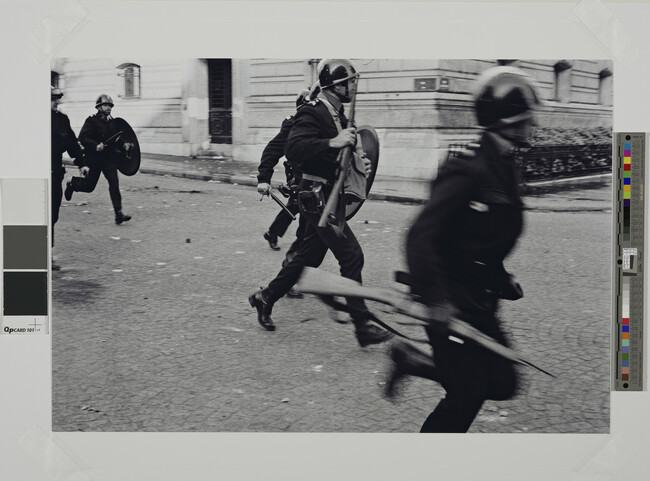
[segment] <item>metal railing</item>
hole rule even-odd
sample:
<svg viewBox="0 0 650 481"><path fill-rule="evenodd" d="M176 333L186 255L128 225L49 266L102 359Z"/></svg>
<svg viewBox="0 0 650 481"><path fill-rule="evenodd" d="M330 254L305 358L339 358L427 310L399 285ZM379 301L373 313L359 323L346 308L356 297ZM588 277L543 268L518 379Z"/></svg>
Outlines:
<svg viewBox="0 0 650 481"><path fill-rule="evenodd" d="M612 171L612 144L588 144L584 145L568 144L550 145L534 146L520 149L516 156L517 161L521 168L524 182L561 178L575 177Z"/></svg>

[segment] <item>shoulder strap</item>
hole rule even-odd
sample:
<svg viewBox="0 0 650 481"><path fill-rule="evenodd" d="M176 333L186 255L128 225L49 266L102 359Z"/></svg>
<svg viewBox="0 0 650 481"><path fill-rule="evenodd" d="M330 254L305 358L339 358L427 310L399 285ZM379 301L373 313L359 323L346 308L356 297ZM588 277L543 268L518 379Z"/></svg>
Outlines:
<svg viewBox="0 0 650 481"><path fill-rule="evenodd" d="M319 95L318 97L327 108L330 113L337 128L338 132L341 132L342 128L342 125L339 116L338 112L336 110L327 99L323 96Z"/></svg>

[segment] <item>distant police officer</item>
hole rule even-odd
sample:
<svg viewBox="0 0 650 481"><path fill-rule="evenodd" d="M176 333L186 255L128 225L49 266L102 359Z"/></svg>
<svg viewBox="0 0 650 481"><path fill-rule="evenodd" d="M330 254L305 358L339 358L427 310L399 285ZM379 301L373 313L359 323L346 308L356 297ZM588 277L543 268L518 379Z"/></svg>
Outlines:
<svg viewBox="0 0 650 481"><path fill-rule="evenodd" d="M115 215L115 221L118 225L131 219L130 215L122 214L122 200L119 187L117 163L111 153L116 148L127 150L133 146L120 141L119 137L114 137L108 123L113 119L111 112L114 104L110 96L103 94L97 98L95 108L98 110L96 114L87 118L79 134L79 140L84 147L90 168L88 175L84 177L73 177L67 184L65 194L66 200L71 200L73 192L92 192L96 186L102 172L109 183L109 192Z"/></svg>
<svg viewBox="0 0 650 481"><path fill-rule="evenodd" d="M62 154L67 151L70 156L75 159L75 163L81 162L83 154L76 137L71 128L69 118L63 113L58 110L63 94L61 90L57 88L51 87L51 178L52 192L51 190L52 206L52 246L54 243L54 225L58 221L63 192L62 183L64 178L65 170L62 160ZM52 270L58 270L59 266L52 263Z"/></svg>
<svg viewBox="0 0 650 481"><path fill-rule="evenodd" d="M483 73L477 83L475 106L478 122L484 129L480 142L449 156L432 184L430 198L409 231L406 244L407 262L413 282L413 291L435 310L443 320L452 316L465 321L502 343L507 344L496 315L499 298L518 300L523 294L519 286L505 270L503 261L513 248L523 229L522 203L519 191L519 176L512 149L527 143L535 122L534 111L539 104L538 96L529 77L519 69L511 67L495 67ZM427 332L433 352L432 356L404 343L395 343L391 353L394 365L387 383L387 395L393 395L397 383L408 374L433 379L441 383L447 393L423 424L420 432L466 432L486 399L504 400L514 396L517 382L516 374L512 363L476 345L453 343L443 331L430 327Z"/></svg>
<svg viewBox="0 0 650 481"><path fill-rule="evenodd" d="M271 188L270 184L274 168L283 156L286 143L295 115L291 115L283 121L279 132L266 146L263 151L259 168L257 191L261 194L268 194ZM277 215L268 230L263 236L273 250L279 250L277 243L279 237L283 237L293 219L283 208ZM289 191L289 199L287 203L287 209L295 216L299 211L296 188L298 183L297 174L291 166L289 162L285 162L286 186ZM297 232L297 238L292 244L287 253L287 259L293 257L299 244L303 227L301 223ZM309 98L309 89L304 89L298 95L295 108L300 109Z"/></svg>
<svg viewBox="0 0 650 481"><path fill-rule="evenodd" d="M271 314L273 305L290 290L298 280L305 266L319 267L329 249L339 261L341 276L360 282L364 258L361 247L348 225L344 223L342 229L343 237L339 237L331 227L318 228L318 223L324 204L329 196L335 179L339 149L356 143L355 129L347 126L347 120L344 114L343 103L351 102L351 93L359 75L349 60L327 60L320 61L319 72L320 94L297 111L287 142L285 153L289 161L301 175L299 198L300 213L306 222L303 240L296 255L265 288L249 296L249 303L257 309L259 323L267 330L275 330ZM362 346L384 342L393 336L389 333L370 324L365 315L359 314L366 309L363 300L350 298L347 303L358 312L352 316L358 342Z"/></svg>

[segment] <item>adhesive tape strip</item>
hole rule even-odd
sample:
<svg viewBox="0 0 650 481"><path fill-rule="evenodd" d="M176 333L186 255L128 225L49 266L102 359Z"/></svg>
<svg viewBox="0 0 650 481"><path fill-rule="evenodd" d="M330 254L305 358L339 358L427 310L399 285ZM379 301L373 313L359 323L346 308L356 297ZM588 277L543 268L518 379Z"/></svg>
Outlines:
<svg viewBox="0 0 650 481"><path fill-rule="evenodd" d="M21 438L18 443L21 448L28 454L37 459L39 463L52 478L54 481L92 481L91 477L51 438L40 426L35 426L26 433Z"/></svg>
<svg viewBox="0 0 650 481"><path fill-rule="evenodd" d="M627 66L633 63L640 54L642 49L640 42L624 26L605 6L600 0L584 0L578 4L574 10L576 15L602 44L609 49L615 59Z"/></svg>
<svg viewBox="0 0 650 481"><path fill-rule="evenodd" d="M87 17L88 13L87 9L77 0L63 0L56 8L53 13L43 18L40 23L29 35L24 47L32 56L39 63L52 53L53 49L69 36L76 27Z"/></svg>
<svg viewBox="0 0 650 481"><path fill-rule="evenodd" d="M571 481L609 481L621 468L627 464L634 455L638 454L640 450L639 445L635 443L623 436L613 436L606 444L571 477Z"/></svg>

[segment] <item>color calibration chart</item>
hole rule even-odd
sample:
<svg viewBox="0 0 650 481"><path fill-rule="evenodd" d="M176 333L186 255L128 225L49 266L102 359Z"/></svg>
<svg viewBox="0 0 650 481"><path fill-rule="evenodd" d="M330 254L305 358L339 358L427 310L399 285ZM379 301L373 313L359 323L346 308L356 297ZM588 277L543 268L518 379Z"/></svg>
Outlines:
<svg viewBox="0 0 650 481"><path fill-rule="evenodd" d="M38 334L49 334L48 302L49 236L48 222L49 216L48 183L47 179L0 179L0 215L2 222L0 245L2 249L1 263L2 267L1 288L0 334L5 335Z"/></svg>
<svg viewBox="0 0 650 481"><path fill-rule="evenodd" d="M640 391L644 389L644 279L643 268L644 240L644 195L646 144L646 133L616 133L616 154L618 162L614 167L615 206L613 211L617 217L615 227L615 289L614 356L614 390L619 391Z"/></svg>

